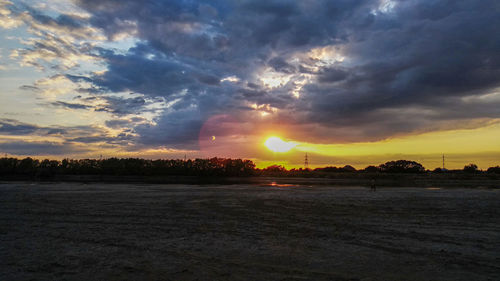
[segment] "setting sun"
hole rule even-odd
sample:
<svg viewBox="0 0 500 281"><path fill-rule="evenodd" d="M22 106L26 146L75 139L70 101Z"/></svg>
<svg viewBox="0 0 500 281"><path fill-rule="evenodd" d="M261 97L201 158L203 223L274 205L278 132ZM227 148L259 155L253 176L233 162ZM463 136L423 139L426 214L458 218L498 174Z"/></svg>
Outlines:
<svg viewBox="0 0 500 281"><path fill-rule="evenodd" d="M298 144L296 144L292 142L288 142L284 141L278 137L271 137L266 140L265 145L268 149L274 152L288 152L293 148Z"/></svg>

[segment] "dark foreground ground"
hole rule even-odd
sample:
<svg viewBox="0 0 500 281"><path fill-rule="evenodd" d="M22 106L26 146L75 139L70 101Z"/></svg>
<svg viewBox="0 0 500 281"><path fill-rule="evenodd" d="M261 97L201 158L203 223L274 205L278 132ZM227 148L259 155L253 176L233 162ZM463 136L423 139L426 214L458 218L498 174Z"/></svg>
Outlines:
<svg viewBox="0 0 500 281"><path fill-rule="evenodd" d="M0 183L0 280L276 280L500 280L500 189L457 189L383 188L374 193L362 187L227 185L223 186L169 185L49 183Z"/></svg>

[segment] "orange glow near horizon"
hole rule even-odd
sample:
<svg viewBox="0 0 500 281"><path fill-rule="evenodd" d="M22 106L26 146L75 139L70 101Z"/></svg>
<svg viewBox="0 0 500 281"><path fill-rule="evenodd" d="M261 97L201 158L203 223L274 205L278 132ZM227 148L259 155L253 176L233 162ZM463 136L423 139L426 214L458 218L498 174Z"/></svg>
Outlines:
<svg viewBox="0 0 500 281"><path fill-rule="evenodd" d="M500 121L481 128L440 131L404 136L372 142L341 143L322 144L289 140L285 141L277 137L270 137L264 143L267 148L274 152L289 152L280 156L276 155L267 157L263 159L255 159L258 167L264 167L276 164L291 168L303 167L303 158L305 153L309 153L312 158L319 162L313 163L309 166L322 166L333 165L340 166L349 164L361 168L371 165L377 165L387 161L400 159L413 160L421 163L427 168L441 167L441 158L443 154L447 156L446 167L452 169L463 168L465 164L474 163L485 169L491 166L499 165L498 158L500 147Z"/></svg>
<svg viewBox="0 0 500 281"><path fill-rule="evenodd" d="M375 142L363 142L343 144L328 144L298 143L296 149L303 152L310 152L328 156L388 155L389 154L404 154L406 153L419 155L437 153L447 154L488 152L489 151L500 151L500 123L496 123L485 127L474 129L439 131L382 140Z"/></svg>
<svg viewBox="0 0 500 281"><path fill-rule="evenodd" d="M131 150L120 147L113 147L103 143L86 144L76 143L66 144L76 152L61 154L40 153L33 155L8 153L8 157L30 157L38 159L55 159L72 158L79 159L104 157L160 159L183 159L186 154L188 159L217 157L248 159L254 161L257 167L264 168L273 165L282 165L288 169L304 167L304 155L308 152L310 168L330 166L339 166L350 165L358 169L371 165L378 165L388 161L401 159L417 161L430 170L442 166L442 154L446 157L446 169L460 169L470 163L477 164L481 170L500 165L500 121L477 129L464 129L430 132L403 136L372 142L338 143L317 143L313 141L301 141L300 131L283 125L256 131L256 135L247 137L240 135L234 130L228 130L232 135L224 135L213 129L217 123L204 131L200 138L200 150L194 149L171 149L164 147L149 149ZM0 144L15 141L22 141L35 144L44 141L50 142L56 145L65 145L55 136L35 136L31 137L19 136L0 135Z"/></svg>

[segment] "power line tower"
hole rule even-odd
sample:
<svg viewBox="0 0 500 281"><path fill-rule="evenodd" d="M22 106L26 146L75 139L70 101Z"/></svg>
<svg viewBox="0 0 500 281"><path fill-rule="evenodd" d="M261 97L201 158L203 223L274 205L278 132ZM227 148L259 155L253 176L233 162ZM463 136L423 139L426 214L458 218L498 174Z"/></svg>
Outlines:
<svg viewBox="0 0 500 281"><path fill-rule="evenodd" d="M309 168L309 164L308 157L307 153L305 154L305 158L304 165L305 169L308 169Z"/></svg>

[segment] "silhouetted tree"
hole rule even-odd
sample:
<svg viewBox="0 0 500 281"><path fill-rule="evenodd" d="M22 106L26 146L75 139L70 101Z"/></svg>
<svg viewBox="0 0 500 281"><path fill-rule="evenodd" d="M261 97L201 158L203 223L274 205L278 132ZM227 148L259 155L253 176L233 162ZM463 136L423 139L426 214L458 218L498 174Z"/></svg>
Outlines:
<svg viewBox="0 0 500 281"><path fill-rule="evenodd" d="M379 167L382 172L393 173L420 173L425 172L425 169L421 164L414 161L402 160L398 160L396 161L392 161L386 162L386 163L379 166Z"/></svg>
<svg viewBox="0 0 500 281"><path fill-rule="evenodd" d="M36 174L37 177L45 178L54 176L57 172L59 167L59 161L44 159L39 165Z"/></svg>
<svg viewBox="0 0 500 281"><path fill-rule="evenodd" d="M475 173L479 171L478 168L479 167L475 164L471 164L473 163L469 164L465 166L464 165L463 171L467 173Z"/></svg>
<svg viewBox="0 0 500 281"><path fill-rule="evenodd" d="M349 165L347 165L345 166L341 169L343 172L356 172L356 169L353 167Z"/></svg>
<svg viewBox="0 0 500 281"><path fill-rule="evenodd" d="M262 169L261 174L267 176L281 176L286 175L287 171L286 168L280 165L273 165L266 168Z"/></svg>
<svg viewBox="0 0 500 281"><path fill-rule="evenodd" d="M500 166L496 166L494 167L489 167L487 170L488 173L493 173L500 174Z"/></svg>
<svg viewBox="0 0 500 281"><path fill-rule="evenodd" d="M18 173L18 164L19 160L15 158L1 158L0 161L0 175L14 175Z"/></svg>
<svg viewBox="0 0 500 281"><path fill-rule="evenodd" d="M314 177L336 177L328 173L348 173L367 172L374 173L378 172L397 173L420 173L426 171L422 165L413 161L401 160L388 162L377 167L369 166L359 172L349 164L341 168L332 166L313 169L294 169L288 170L280 165L273 165L263 169L257 169L252 161L240 159L218 158L186 160L174 159L151 160L136 158L121 159L117 158L101 159L64 159L60 161L46 159L41 161L28 157L23 159L9 158L0 158L0 176L20 176L30 178L49 178L56 175L102 175L125 176L166 176L173 175L188 176L217 177L252 176L256 175L271 176ZM464 167L463 171L475 173L479 171L475 164L470 164ZM488 168L488 173L500 173L500 166ZM439 172L436 168L433 172Z"/></svg>
<svg viewBox="0 0 500 281"><path fill-rule="evenodd" d="M342 171L342 168L331 166L327 166L329 167L317 168L313 170L315 171L331 173L340 172Z"/></svg>
<svg viewBox="0 0 500 281"><path fill-rule="evenodd" d="M70 159L64 159L60 161L46 159L40 162L29 157L21 160L13 158L0 158L0 175L20 175L42 177L49 177L57 174L72 175L125 175L154 176L173 175L200 176L248 176L255 175L255 164L250 160L218 158L189 160L187 161L177 159L173 160L150 160L135 158L122 159L116 158L112 158L99 160L95 159L82 159L78 160Z"/></svg>
<svg viewBox="0 0 500 281"><path fill-rule="evenodd" d="M29 157L28 157L21 160L18 165L18 168L21 173L28 176L31 176L35 175L39 166L39 160L35 160Z"/></svg>
<svg viewBox="0 0 500 281"><path fill-rule="evenodd" d="M380 172L380 168L378 167L376 167L372 165L370 165L363 169L364 172L373 173Z"/></svg>

